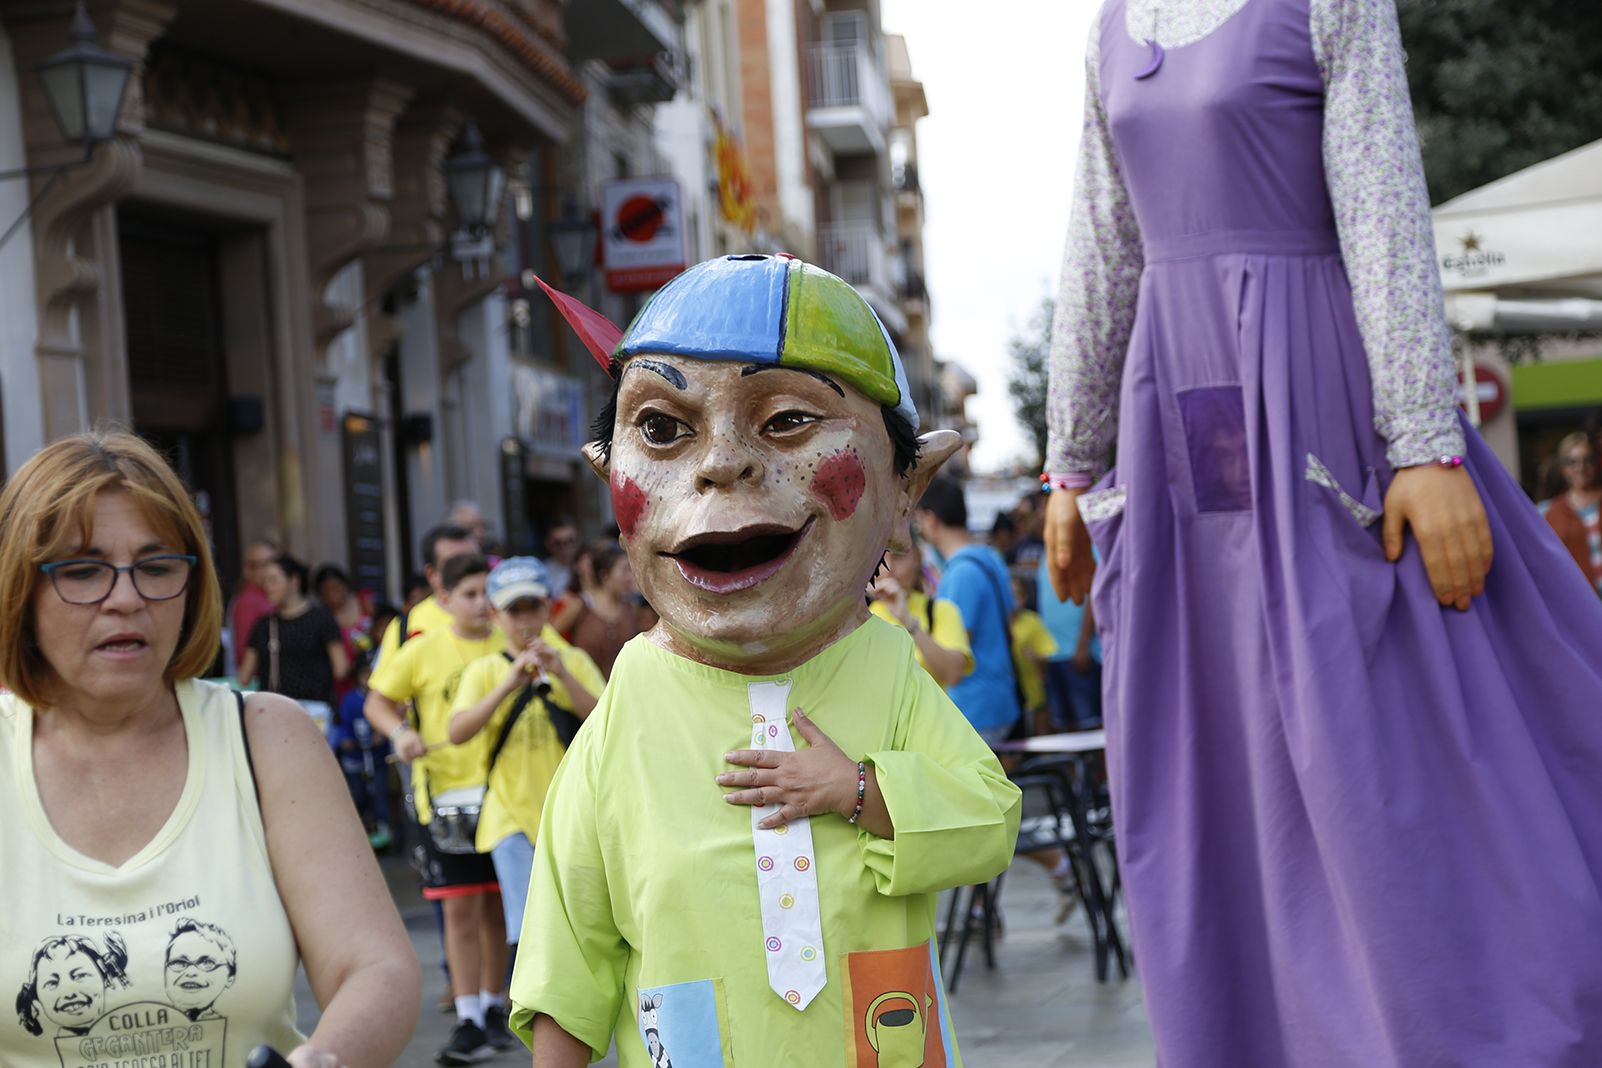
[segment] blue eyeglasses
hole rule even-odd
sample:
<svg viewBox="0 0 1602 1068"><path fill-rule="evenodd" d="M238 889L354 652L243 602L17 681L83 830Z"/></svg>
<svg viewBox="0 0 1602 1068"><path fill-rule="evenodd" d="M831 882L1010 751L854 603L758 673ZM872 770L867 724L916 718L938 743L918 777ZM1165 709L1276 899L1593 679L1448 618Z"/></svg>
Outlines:
<svg viewBox="0 0 1602 1068"><path fill-rule="evenodd" d="M116 566L101 560L77 559L40 564L38 569L49 577L58 596L66 603L76 605L97 605L111 595L120 574L127 573L137 593L146 601L166 601L181 595L186 589L198 557L191 554L163 554L143 558L125 566Z"/></svg>

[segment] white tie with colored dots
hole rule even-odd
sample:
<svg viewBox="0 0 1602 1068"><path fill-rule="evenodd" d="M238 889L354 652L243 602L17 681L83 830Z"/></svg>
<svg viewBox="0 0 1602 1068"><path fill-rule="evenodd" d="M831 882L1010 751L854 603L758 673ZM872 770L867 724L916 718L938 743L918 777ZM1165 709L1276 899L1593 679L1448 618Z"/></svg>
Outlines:
<svg viewBox="0 0 1602 1068"><path fill-rule="evenodd" d="M826 983L815 857L810 818L801 818L767 830L757 824L780 810L779 804L752 807L753 835L765 952L770 988L797 1010L804 1010ZM794 744L787 722L789 680L748 684L749 701L752 717L752 748L793 753Z"/></svg>

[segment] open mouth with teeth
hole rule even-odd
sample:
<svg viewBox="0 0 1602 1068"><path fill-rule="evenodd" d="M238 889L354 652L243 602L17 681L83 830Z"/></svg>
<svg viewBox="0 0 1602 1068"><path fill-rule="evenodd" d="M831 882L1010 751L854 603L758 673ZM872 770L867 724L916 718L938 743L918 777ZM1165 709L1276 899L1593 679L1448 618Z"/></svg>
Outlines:
<svg viewBox="0 0 1602 1068"><path fill-rule="evenodd" d="M781 570L815 521L810 517L799 529L789 529L772 525L752 526L737 531L706 534L689 539L676 551L664 554L673 559L684 578L693 585L713 593L732 593L755 587Z"/></svg>

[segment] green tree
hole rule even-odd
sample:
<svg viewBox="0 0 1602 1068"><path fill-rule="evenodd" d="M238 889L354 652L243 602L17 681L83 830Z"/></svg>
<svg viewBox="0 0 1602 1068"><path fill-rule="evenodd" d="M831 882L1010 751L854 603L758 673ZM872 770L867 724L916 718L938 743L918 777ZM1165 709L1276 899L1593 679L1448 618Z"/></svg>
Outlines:
<svg viewBox="0 0 1602 1068"><path fill-rule="evenodd" d="M1037 454L1034 461L1036 466L1044 462L1047 436L1046 406L1049 351L1055 301L1046 296L1033 314L1023 334L1013 336L1008 343L1011 365L1008 375L1008 391L1020 424L1029 431Z"/></svg>
<svg viewBox="0 0 1602 1068"><path fill-rule="evenodd" d="M1438 203L1547 158L1602 138L1602 4L1592 0L1397 0L1413 103L1432 201Z"/></svg>

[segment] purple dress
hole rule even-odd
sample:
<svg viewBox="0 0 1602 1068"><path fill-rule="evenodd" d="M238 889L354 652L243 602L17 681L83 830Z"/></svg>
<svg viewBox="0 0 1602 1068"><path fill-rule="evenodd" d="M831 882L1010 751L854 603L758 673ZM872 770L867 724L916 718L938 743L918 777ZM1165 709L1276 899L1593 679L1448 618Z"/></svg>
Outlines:
<svg viewBox="0 0 1602 1068"><path fill-rule="evenodd" d="M1466 614L1438 607L1412 539L1399 565L1384 560L1379 513L1393 470L1375 424L1374 395L1322 167L1323 94L1309 40L1307 0L1251 0L1210 36L1168 52L1155 76L1137 78L1153 54L1126 33L1122 0L1111 0L1101 18L1099 85L1144 250L1136 314L1122 376L1115 469L1081 500L1102 560L1092 593L1104 650L1111 779L1134 946L1163 1068L1447 1068L1596 1068L1602 1050L1602 608L1551 531L1479 437L1466 427L1466 460L1488 510L1496 554L1485 593Z"/></svg>

